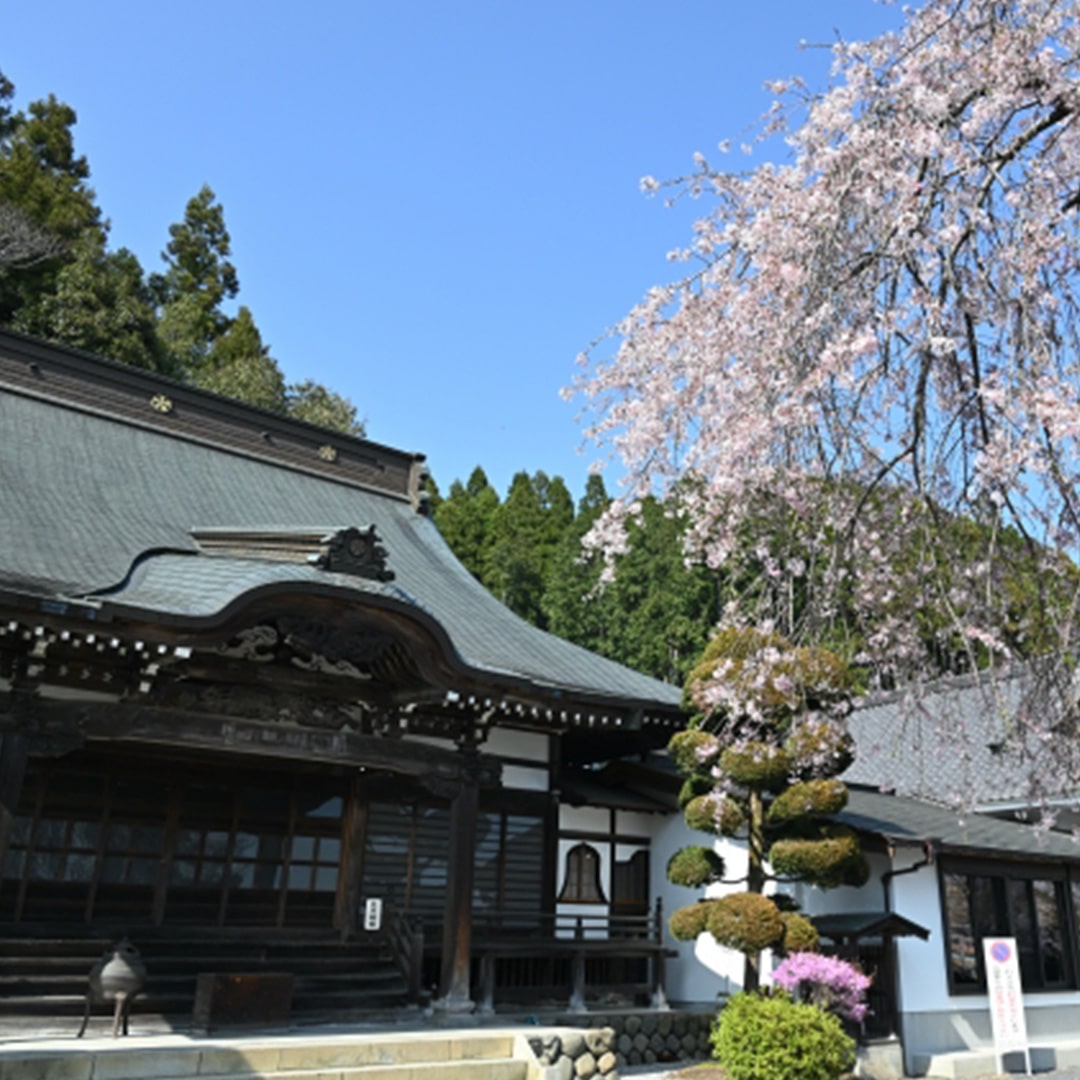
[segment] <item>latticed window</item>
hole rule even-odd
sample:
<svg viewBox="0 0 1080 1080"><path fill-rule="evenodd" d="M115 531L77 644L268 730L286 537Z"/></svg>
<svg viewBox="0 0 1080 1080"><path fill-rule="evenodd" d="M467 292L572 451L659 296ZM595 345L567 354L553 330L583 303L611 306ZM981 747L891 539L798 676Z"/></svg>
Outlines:
<svg viewBox="0 0 1080 1080"><path fill-rule="evenodd" d="M598 852L590 844L580 843L570 849L567 854L564 884L559 900L566 903L606 903L600 881L600 860Z"/></svg>

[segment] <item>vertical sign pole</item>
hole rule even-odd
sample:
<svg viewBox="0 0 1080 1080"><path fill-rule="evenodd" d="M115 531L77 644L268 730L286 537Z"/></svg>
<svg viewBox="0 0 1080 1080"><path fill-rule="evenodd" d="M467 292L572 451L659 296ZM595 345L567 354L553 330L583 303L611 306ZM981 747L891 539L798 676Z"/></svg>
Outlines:
<svg viewBox="0 0 1080 1080"><path fill-rule="evenodd" d="M999 1074L1003 1072L1003 1056L1010 1052L1023 1052L1027 1074L1031 1075L1031 1061L1026 1031L1020 975L1014 938L984 938L983 944L988 1000L991 1016L996 1068Z"/></svg>

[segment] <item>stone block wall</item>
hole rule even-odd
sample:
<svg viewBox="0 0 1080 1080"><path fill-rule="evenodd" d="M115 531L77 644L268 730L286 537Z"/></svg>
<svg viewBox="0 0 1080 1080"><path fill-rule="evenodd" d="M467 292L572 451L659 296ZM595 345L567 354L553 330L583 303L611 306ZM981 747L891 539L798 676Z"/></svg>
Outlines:
<svg viewBox="0 0 1080 1080"><path fill-rule="evenodd" d="M711 1052L709 1035L714 1013L671 1011L618 1012L560 1017L567 1026L548 1029L529 1038L529 1042L538 1062L545 1070L545 1080L618 1080L618 1069L628 1065L667 1063L707 1059Z"/></svg>

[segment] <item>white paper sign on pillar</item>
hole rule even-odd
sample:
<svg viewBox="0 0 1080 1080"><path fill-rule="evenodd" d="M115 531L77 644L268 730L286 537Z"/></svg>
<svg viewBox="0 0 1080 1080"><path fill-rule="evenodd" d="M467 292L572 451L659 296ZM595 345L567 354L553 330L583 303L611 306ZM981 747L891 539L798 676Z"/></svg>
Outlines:
<svg viewBox="0 0 1080 1080"><path fill-rule="evenodd" d="M365 931L377 931L381 928L383 908L383 902L381 898L377 898L371 897L366 899L364 907L364 918L363 923Z"/></svg>
<svg viewBox="0 0 1080 1080"><path fill-rule="evenodd" d="M1003 1072L1002 1057L1007 1052L1020 1052L1024 1054L1027 1074L1032 1073L1023 1006L1022 992L1015 938L983 938L983 945L987 987L997 1068L998 1073Z"/></svg>

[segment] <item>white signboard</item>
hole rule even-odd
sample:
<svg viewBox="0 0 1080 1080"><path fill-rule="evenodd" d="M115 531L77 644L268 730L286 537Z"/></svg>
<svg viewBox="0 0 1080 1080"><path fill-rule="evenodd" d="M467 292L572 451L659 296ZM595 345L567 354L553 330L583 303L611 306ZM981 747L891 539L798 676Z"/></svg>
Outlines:
<svg viewBox="0 0 1080 1080"><path fill-rule="evenodd" d="M364 927L365 931L378 931L381 926L383 901L379 898L368 898L365 903L364 910Z"/></svg>
<svg viewBox="0 0 1080 1080"><path fill-rule="evenodd" d="M1018 1051L1024 1053L1028 1074L1031 1069L1023 1005L1022 992L1015 938L984 938L983 943L987 988L998 1073L1002 1072L1002 1054Z"/></svg>

